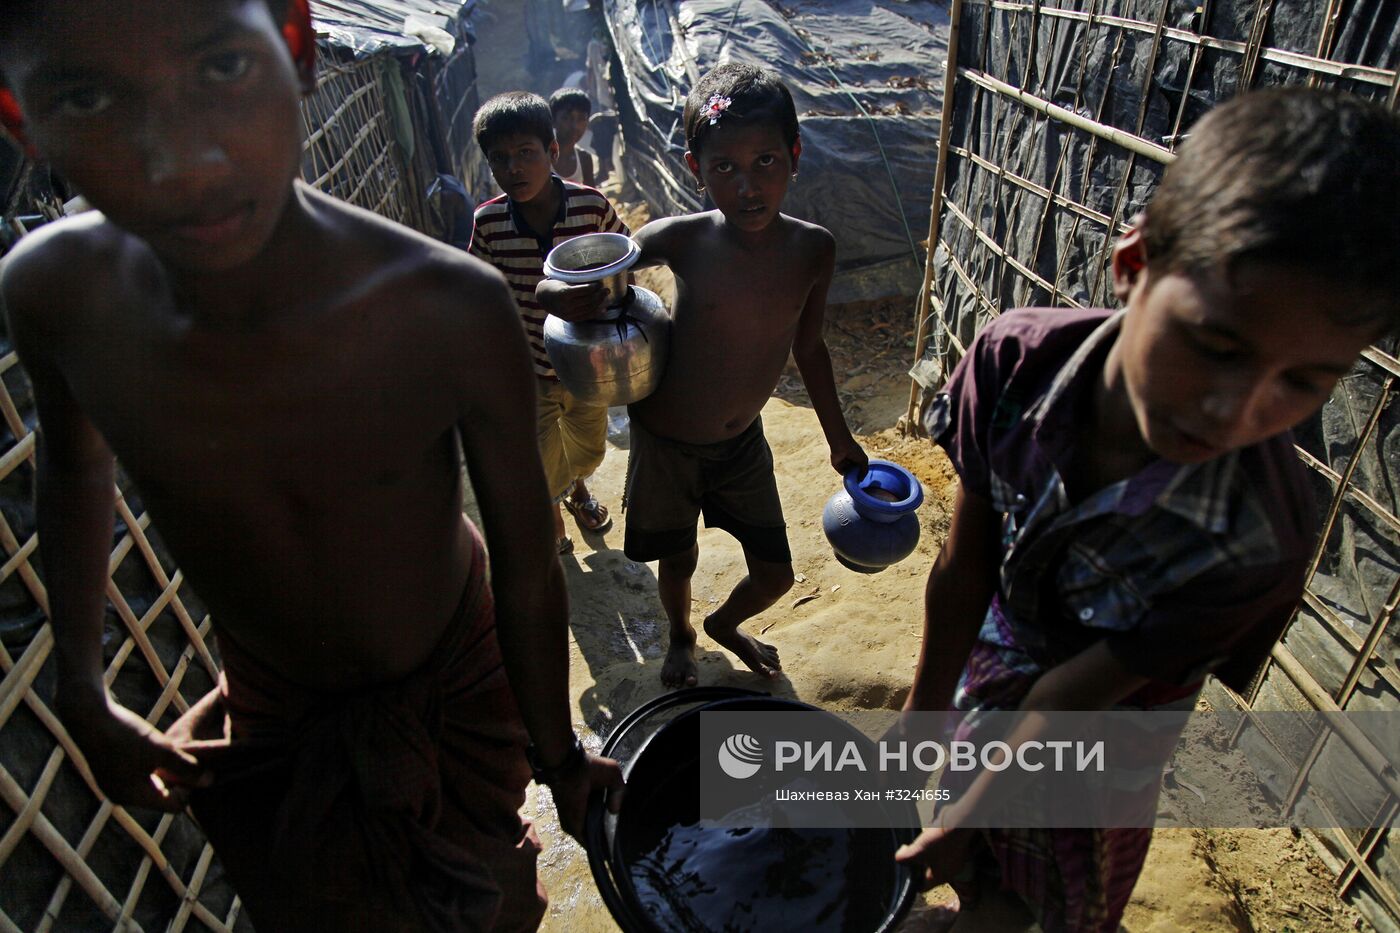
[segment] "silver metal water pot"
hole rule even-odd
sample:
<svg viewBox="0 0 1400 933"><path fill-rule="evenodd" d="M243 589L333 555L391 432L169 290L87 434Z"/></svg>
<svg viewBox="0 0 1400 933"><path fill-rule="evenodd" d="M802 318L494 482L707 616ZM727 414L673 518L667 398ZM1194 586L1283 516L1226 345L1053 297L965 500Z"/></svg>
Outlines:
<svg viewBox="0 0 1400 933"><path fill-rule="evenodd" d="M640 251L631 238L620 234L600 233L578 236L557 246L547 255L543 269L548 277L576 285L600 280L608 290L608 306L603 318L572 323L549 314L543 327L546 352L562 385L575 397L586 403L609 406L630 404L651 394L660 382L667 356L670 318L658 295L646 289L627 284L628 270L636 261Z"/></svg>

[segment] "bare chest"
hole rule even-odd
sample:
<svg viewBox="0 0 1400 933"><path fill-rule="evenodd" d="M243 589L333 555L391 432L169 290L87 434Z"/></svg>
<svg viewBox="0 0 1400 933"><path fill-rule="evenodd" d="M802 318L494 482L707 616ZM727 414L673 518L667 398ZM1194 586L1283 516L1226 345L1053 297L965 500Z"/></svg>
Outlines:
<svg viewBox="0 0 1400 933"><path fill-rule="evenodd" d="M737 353L759 352L781 345L784 355L790 345L812 284L811 277L791 263L746 258L735 255L721 262L688 265L678 270L678 299L674 320L679 336L688 334L719 341Z"/></svg>
<svg viewBox="0 0 1400 933"><path fill-rule="evenodd" d="M78 355L94 365L65 367L75 398L149 498L201 503L212 512L249 501L250 493L312 509L366 486L392 485L419 468L425 448L452 424L446 400L385 344L349 322L330 322L322 333L310 328L254 334L240 333L194 334L150 322L124 331L97 326L81 340Z"/></svg>

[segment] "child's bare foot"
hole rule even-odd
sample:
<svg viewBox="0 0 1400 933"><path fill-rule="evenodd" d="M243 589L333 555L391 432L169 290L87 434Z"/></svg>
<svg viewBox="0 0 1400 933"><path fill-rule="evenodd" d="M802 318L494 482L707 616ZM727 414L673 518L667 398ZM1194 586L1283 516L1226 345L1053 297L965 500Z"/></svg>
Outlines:
<svg viewBox="0 0 1400 933"><path fill-rule="evenodd" d="M669 687L694 686L698 683L698 671L695 655L696 634L692 628L686 636L671 635L670 642L661 672L662 684Z"/></svg>
<svg viewBox="0 0 1400 933"><path fill-rule="evenodd" d="M768 678L775 678L781 669L778 652L775 646L759 641L736 626L731 627L716 625L712 616L705 620L704 627L707 634L719 644L732 652L754 672Z"/></svg>

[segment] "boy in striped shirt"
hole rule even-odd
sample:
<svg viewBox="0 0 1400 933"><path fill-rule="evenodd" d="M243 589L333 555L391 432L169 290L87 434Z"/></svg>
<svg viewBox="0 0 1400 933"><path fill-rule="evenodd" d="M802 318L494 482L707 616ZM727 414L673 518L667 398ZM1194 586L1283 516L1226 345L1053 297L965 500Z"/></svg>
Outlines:
<svg viewBox="0 0 1400 933"><path fill-rule="evenodd" d="M536 385L539 445L555 506L554 519L559 553L570 553L574 544L566 533L559 505L567 507L584 531L601 532L612 525L608 511L588 490L584 480L601 464L605 449L607 407L585 404L570 394L560 383L544 350L543 325L547 313L535 298L536 285L544 278L543 261L552 247L572 237L597 232L631 234L604 195L594 189L563 180L551 168L559 153L550 106L541 96L524 92L510 92L491 98L478 110L473 131L504 194L483 203L476 211L471 253L496 267L508 281L523 320L532 353ZM574 311L585 317L601 304L602 284L593 284L570 296L574 303L558 312L571 317Z"/></svg>

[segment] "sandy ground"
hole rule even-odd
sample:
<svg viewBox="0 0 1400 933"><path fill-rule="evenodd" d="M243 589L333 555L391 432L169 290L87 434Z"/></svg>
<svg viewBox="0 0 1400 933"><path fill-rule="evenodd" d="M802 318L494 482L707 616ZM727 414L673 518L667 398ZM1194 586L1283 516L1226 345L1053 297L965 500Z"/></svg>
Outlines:
<svg viewBox="0 0 1400 933"><path fill-rule="evenodd" d="M848 419L872 455L894 460L914 471L926 488L918 549L910 558L876 575L857 574L836 563L821 531L820 514L826 499L838 488L819 426L793 370L786 374L762 416L774 452L798 582L786 597L747 625L780 648L784 669L782 679L765 684L702 633L698 645L700 682L762 689L839 711L898 708L908 690L920 641L920 607L924 577L946 533L948 512L956 480L943 454L925 440L901 438L892 427L907 406L911 309L906 304L876 303L836 310L827 326ZM1160 829L1122 928L1132 933L1347 930L1368 928L1354 911L1333 897L1328 872L1304 841L1287 830ZM656 565L630 562L621 551L626 518L619 510L627 451L613 446L591 486L617 519L603 535L583 534L569 522L578 547L564 562L571 598L571 686L577 728L596 749L622 716L664 690L658 680L667 625L656 594ZM540 871L552 898L546 931L604 931L617 929L596 891L583 849L560 832L547 793L531 794L525 813L537 823L546 846ZM739 546L722 531L700 530L700 563L694 582L693 622L699 621L725 597L744 572ZM905 923L905 930L925 930L924 913L951 893L943 888L928 894ZM1230 769L1227 762L1176 762L1180 776L1202 784L1208 767ZM1185 800L1180 793L1164 797L1164 814ZM650 272L646 281L662 292L665 285Z"/></svg>

